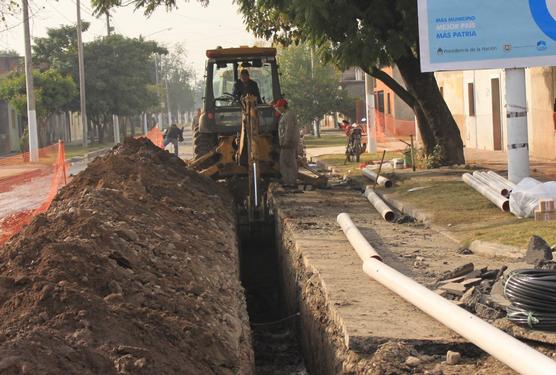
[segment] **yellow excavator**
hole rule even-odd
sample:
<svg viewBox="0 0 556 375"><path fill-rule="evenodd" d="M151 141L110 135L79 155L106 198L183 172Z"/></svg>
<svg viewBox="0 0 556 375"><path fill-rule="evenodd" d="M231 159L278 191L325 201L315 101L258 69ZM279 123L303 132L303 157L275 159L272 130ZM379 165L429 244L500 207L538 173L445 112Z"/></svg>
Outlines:
<svg viewBox="0 0 556 375"><path fill-rule="evenodd" d="M189 166L204 175L219 179L227 180L238 204L245 214L239 217L246 217L249 223L267 220L268 214L266 194L269 182L279 177L278 117L272 105L273 101L282 98L275 48L241 47L239 48L219 48L207 51L206 82L202 111L193 134L193 150L194 156ZM259 85L260 99L252 95L237 98L232 94L235 83L239 80L239 72L247 68L251 78ZM299 175L303 183L315 186L326 184L325 177L311 170L305 163L301 163L302 170Z"/></svg>

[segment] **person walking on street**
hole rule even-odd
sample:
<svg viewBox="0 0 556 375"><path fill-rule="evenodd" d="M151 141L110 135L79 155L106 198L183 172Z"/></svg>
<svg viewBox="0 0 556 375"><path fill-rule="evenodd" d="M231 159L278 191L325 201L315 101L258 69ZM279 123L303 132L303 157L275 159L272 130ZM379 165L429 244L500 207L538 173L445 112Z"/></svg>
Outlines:
<svg viewBox="0 0 556 375"><path fill-rule="evenodd" d="M165 148L168 144L172 143L174 147L174 153L177 157L178 155L178 145L180 141L183 141L183 129L178 128L176 124L175 123L171 125L171 126L166 132L163 143L164 147Z"/></svg>
<svg viewBox="0 0 556 375"><path fill-rule="evenodd" d="M288 109L288 102L284 99L280 99L275 102L274 107L281 115L279 122L278 129L280 152L280 171L282 178L282 184L286 187L296 187L298 168L297 157L299 140L300 136L295 114Z"/></svg>

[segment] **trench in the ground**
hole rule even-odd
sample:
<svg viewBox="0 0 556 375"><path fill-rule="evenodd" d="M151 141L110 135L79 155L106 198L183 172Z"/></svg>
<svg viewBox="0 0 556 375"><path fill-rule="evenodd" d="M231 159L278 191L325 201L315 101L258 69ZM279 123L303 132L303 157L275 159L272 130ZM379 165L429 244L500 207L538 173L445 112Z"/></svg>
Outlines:
<svg viewBox="0 0 556 375"><path fill-rule="evenodd" d="M280 272L277 252L278 248L274 228L274 222L259 225L255 227L240 226L239 234L240 242L240 269L241 279L245 292L252 333L256 373L258 375L290 374L300 375L307 374L298 338L300 326L297 314L288 313L281 288Z"/></svg>

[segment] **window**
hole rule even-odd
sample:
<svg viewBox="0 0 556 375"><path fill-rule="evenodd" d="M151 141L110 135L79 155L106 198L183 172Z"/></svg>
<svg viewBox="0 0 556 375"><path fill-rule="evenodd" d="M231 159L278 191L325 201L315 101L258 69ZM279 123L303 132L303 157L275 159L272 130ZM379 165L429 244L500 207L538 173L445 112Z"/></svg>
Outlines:
<svg viewBox="0 0 556 375"><path fill-rule="evenodd" d="M229 106L235 104L226 99L226 94L231 94L235 83L234 78L234 67L232 63L228 63L226 66L215 70L213 78L213 86L214 98L222 98L225 100L216 100L216 107ZM250 74L250 78L256 82L257 82L263 102L267 104L271 103L273 100L271 64L263 64L263 67L251 67L247 68ZM240 67L239 70L244 69Z"/></svg>
<svg viewBox="0 0 556 375"><path fill-rule="evenodd" d="M475 109L474 90L474 85L473 83L469 83L467 84L468 92L468 115L471 116L475 116Z"/></svg>
<svg viewBox="0 0 556 375"><path fill-rule="evenodd" d="M444 98L443 86L441 86L439 87L441 96Z"/></svg>
<svg viewBox="0 0 556 375"><path fill-rule="evenodd" d="M387 113L390 114L391 114L391 100L390 96L391 97L390 93L387 93Z"/></svg>

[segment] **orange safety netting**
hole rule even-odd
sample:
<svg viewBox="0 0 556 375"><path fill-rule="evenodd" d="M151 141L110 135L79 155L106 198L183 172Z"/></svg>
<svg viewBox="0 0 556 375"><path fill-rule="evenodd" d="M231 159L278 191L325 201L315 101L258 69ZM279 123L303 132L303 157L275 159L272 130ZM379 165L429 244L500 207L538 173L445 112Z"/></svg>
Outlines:
<svg viewBox="0 0 556 375"><path fill-rule="evenodd" d="M163 141L164 136L162 132L159 128L155 127L153 128L147 132L146 137L155 145L161 148L164 148Z"/></svg>
<svg viewBox="0 0 556 375"><path fill-rule="evenodd" d="M46 211L55 197L59 189L67 183L67 174L68 166L65 160L64 144L61 140L59 143L39 149L39 162L29 162L29 153L23 153L0 159L0 192L5 193L22 187L29 183L30 184L38 178L45 178L51 182L46 197L42 199L38 207L32 208L26 208L4 217L0 219L0 244L2 244L18 232L36 216ZM28 193L32 195L37 193L34 186L29 185ZM40 180L40 184L44 183ZM10 199L9 195L6 199Z"/></svg>
<svg viewBox="0 0 556 375"><path fill-rule="evenodd" d="M397 137L404 136L415 135L415 120L402 120L394 118L391 114L386 114L375 109L376 137L377 141L383 141L387 137Z"/></svg>

